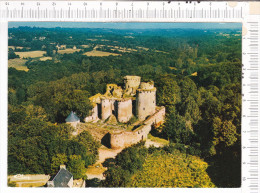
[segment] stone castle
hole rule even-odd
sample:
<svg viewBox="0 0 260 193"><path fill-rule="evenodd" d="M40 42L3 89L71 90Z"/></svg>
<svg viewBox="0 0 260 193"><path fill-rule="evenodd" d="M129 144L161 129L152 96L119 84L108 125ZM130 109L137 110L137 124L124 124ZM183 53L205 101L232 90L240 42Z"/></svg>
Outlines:
<svg viewBox="0 0 260 193"><path fill-rule="evenodd" d="M90 122L100 120L100 119L104 121L113 115L116 117L117 121L122 123L126 123L135 115L140 121L144 121L147 117L155 113L156 109L156 89L153 82L141 82L141 77L137 76L124 76L124 90L119 86L115 84L108 84L105 95L98 94L91 97L90 99L94 107L91 115L85 118L85 122Z"/></svg>
<svg viewBox="0 0 260 193"><path fill-rule="evenodd" d="M157 127L164 122L165 114L165 107L160 107L156 106L156 89L153 81L147 82L141 82L141 77L137 76L124 76L124 88L123 88L115 84L107 84L107 86L105 94L97 94L91 97L90 98L93 108L90 115L83 120L86 122L92 122L94 123L100 120L102 121L106 121L112 118L118 122L123 123L129 122L132 117L136 115L138 126L132 131L116 131L110 133L110 143L112 148L119 148L129 146L142 140L145 140L152 127Z"/></svg>

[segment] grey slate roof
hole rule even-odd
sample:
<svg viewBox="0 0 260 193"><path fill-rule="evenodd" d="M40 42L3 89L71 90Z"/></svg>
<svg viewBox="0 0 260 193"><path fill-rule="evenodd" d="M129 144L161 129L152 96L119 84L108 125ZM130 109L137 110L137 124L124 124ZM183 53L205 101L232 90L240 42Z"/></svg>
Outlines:
<svg viewBox="0 0 260 193"><path fill-rule="evenodd" d="M76 122L80 120L80 119L72 110L71 112L67 118L64 120L67 122Z"/></svg>
<svg viewBox="0 0 260 193"><path fill-rule="evenodd" d="M60 169L56 176L53 178L54 186L55 187L68 187L68 183L73 176L69 171L63 168L61 169Z"/></svg>

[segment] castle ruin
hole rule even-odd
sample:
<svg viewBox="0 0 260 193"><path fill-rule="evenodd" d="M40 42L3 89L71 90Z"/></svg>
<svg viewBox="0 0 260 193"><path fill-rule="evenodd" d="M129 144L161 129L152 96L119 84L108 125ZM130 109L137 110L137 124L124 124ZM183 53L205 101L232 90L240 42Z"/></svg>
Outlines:
<svg viewBox="0 0 260 193"><path fill-rule="evenodd" d="M124 87L123 89L119 86L115 84L107 84L107 86L105 94L97 94L91 97L90 98L93 108L90 115L83 120L86 122L92 122L94 123L100 120L105 121L111 118L111 117L115 117L118 122L123 123L127 123L133 116L137 117L139 124L137 128L132 131L118 131L110 133L110 143L112 148L119 148L129 146L142 140L145 140L152 127L156 127L162 124L164 120L165 116L165 107L160 107L156 106L156 89L153 81L147 82L141 82L141 77L137 76L124 76Z"/></svg>
<svg viewBox="0 0 260 193"><path fill-rule="evenodd" d="M108 84L106 89L106 93L104 95L98 94L90 97L90 99L94 107L93 107L91 115L85 118L85 122L94 122L100 120L106 121L109 117L113 115L117 118L118 122L127 123L132 117L134 115L139 119L137 120L143 121L149 116L155 113L156 109L156 89L153 82L141 82L141 77L137 76L124 76L124 90L119 86L115 84Z"/></svg>

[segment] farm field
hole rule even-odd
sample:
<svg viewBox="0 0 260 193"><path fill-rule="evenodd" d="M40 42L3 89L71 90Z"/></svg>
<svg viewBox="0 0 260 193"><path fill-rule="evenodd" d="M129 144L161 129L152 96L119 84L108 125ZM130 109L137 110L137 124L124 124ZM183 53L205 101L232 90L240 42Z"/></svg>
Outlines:
<svg viewBox="0 0 260 193"><path fill-rule="evenodd" d="M111 50L115 51L113 50L117 50L121 52L137 52L137 50L135 49L128 48L116 46L107 45L107 47L111 48ZM104 45L97 45L96 48L100 48L106 46Z"/></svg>
<svg viewBox="0 0 260 193"><path fill-rule="evenodd" d="M106 52L94 50L93 51L87 52L82 55L91 56L97 56L100 57L113 55L111 56L119 56L120 54Z"/></svg>
<svg viewBox="0 0 260 193"><path fill-rule="evenodd" d="M8 49L12 49L15 50L15 46L8 46Z"/></svg>
<svg viewBox="0 0 260 193"><path fill-rule="evenodd" d="M61 54L69 54L80 51L82 49L66 49L64 50L59 50L58 53Z"/></svg>
<svg viewBox="0 0 260 193"><path fill-rule="evenodd" d="M89 45L80 45L84 48L89 48L91 46Z"/></svg>
<svg viewBox="0 0 260 193"><path fill-rule="evenodd" d="M47 52L45 51L30 51L28 52L15 52L16 55L19 55L20 58L34 58L41 57Z"/></svg>
<svg viewBox="0 0 260 193"><path fill-rule="evenodd" d="M16 69L17 70L27 71L29 70L25 64L27 60L25 59L16 58L14 59L9 59L8 62L8 67L12 67Z"/></svg>
<svg viewBox="0 0 260 193"><path fill-rule="evenodd" d="M52 57L43 57L39 59L41 60L40 61L52 60Z"/></svg>
<svg viewBox="0 0 260 193"><path fill-rule="evenodd" d="M14 50L17 49L21 49L25 48L20 46L8 46L8 50L10 48ZM31 49L29 47L25 47L26 48L27 49Z"/></svg>
<svg viewBox="0 0 260 193"><path fill-rule="evenodd" d="M137 52L137 50L136 49L126 48L119 47L118 51L123 52ZM112 48L112 50L113 50L113 49Z"/></svg>

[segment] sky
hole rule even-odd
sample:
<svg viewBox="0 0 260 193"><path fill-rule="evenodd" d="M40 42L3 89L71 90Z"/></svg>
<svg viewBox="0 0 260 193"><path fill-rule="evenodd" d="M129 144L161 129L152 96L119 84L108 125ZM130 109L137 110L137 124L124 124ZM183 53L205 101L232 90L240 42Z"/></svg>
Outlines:
<svg viewBox="0 0 260 193"><path fill-rule="evenodd" d="M10 28L22 26L36 27L53 28L57 27L68 28L101 28L122 29L153 29L157 28L162 29L185 28L200 29L241 29L242 25L241 23L147 23L127 23L99 22L9 22L8 26Z"/></svg>

